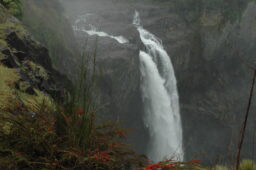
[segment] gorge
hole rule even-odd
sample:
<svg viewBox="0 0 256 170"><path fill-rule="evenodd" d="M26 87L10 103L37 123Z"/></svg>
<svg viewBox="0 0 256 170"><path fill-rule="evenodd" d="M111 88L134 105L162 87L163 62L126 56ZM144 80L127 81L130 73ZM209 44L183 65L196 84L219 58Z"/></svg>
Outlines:
<svg viewBox="0 0 256 170"><path fill-rule="evenodd" d="M0 0L0 156L0 169L30 168L67 169L129 169L154 166L170 166L183 169L188 167L219 170L225 166L230 170L234 166L240 134L250 90L253 85L252 78L255 65L256 23L256 0L205 1L201 0L29 0ZM251 165L255 166L255 117L256 105L254 101L254 91L241 154L241 160L248 160Z"/></svg>
<svg viewBox="0 0 256 170"><path fill-rule="evenodd" d="M180 111L183 130L184 160L197 158L207 163L214 161L220 162L232 162L235 152L245 106L252 72L240 61L240 55L252 56L253 49L246 45L255 41L254 36L248 37L248 35L254 35L252 28L252 21L255 16L254 10L255 4L249 2L242 12L240 20L222 22L223 16L217 11L199 14L191 8L179 9L167 1L162 3L151 1L103 1L99 0L93 1L78 1L71 3L64 1L65 10L70 20L73 24L77 17L88 13L93 14L86 21L108 34L114 36L124 36L130 43L121 44L106 37L99 38L98 43L97 61L98 69L105 70L99 86L101 90L101 102L106 104L103 113L114 120L122 120L123 126L133 129L127 140L140 153L147 153L147 145L151 137L149 129L144 126L143 114L145 111L141 88L141 81L142 77L140 67L140 50L147 51L147 46L143 42L137 29L132 22L135 9L141 14L141 23L144 29L158 37L157 40L163 44L166 51L171 57L172 62L177 79L177 85L180 96ZM249 154L253 135L251 130L246 138L243 154L247 158ZM87 37L91 42L88 47L93 47L95 36L77 33L81 43ZM249 128L253 128L253 120L249 120ZM233 50L236 49L240 54Z"/></svg>
<svg viewBox="0 0 256 170"><path fill-rule="evenodd" d="M147 154L151 160L158 161L162 160L165 158L174 158L178 160L183 160L182 137L182 130L179 109L179 102L176 84L176 80L170 59L164 48L161 44L160 40L152 34L145 30L140 24L140 20L139 13L136 11L132 22L137 29L141 40L146 48L147 53L141 50L139 54L140 62L140 70L142 75L141 77L142 81L140 85L142 90L142 96L145 109L145 113L142 113L141 117L144 121L145 126L149 131L150 138L149 139L149 143L147 147ZM106 37L115 40L121 44L130 43L127 39L122 36L114 36L102 31L98 31L90 21L93 21L95 14L88 13L80 16L75 20L73 28L77 33L82 32L90 36Z"/></svg>

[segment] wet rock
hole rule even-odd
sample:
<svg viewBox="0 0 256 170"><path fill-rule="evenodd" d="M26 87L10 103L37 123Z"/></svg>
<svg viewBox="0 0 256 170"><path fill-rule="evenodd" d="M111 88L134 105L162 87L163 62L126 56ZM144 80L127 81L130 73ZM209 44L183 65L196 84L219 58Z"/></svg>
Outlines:
<svg viewBox="0 0 256 170"><path fill-rule="evenodd" d="M27 55L26 54L25 52L21 51L13 51L13 54L17 57L20 62L21 60L21 62L25 60Z"/></svg>
<svg viewBox="0 0 256 170"><path fill-rule="evenodd" d="M35 95L36 94L33 88L29 82L23 81L21 80L16 83L16 88L21 91L27 93L31 95Z"/></svg>
<svg viewBox="0 0 256 170"><path fill-rule="evenodd" d="M16 56L14 56L8 48L3 49L1 52L4 56L0 59L0 60L3 64L10 68L18 68L19 63L18 62Z"/></svg>
<svg viewBox="0 0 256 170"><path fill-rule="evenodd" d="M24 41L21 40L21 38L19 38L16 32L10 32L7 36L6 41L8 42L9 46L10 46L16 49L17 50L27 52L27 46L26 46Z"/></svg>

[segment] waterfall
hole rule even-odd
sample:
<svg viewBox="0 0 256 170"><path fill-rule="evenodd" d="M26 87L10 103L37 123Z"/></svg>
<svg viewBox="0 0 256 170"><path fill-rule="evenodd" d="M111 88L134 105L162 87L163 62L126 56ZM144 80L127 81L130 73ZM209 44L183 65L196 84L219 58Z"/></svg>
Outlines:
<svg viewBox="0 0 256 170"><path fill-rule="evenodd" d="M96 35L100 37L107 37L115 40L119 43L122 44L129 43L129 41L125 38L122 36L117 36L111 35L105 32L97 30L97 29L94 25L90 24L89 25L89 29L87 28L86 30L85 25L88 25L87 20L87 18L93 15L94 14L89 13L88 14L82 15L77 18L73 27L74 31L87 33L89 36Z"/></svg>
<svg viewBox="0 0 256 170"><path fill-rule="evenodd" d="M184 152L183 154L182 139L182 128L179 107L179 99L174 71L170 58L164 48L161 41L154 35L143 28L140 23L139 13L136 10L134 17L133 23L137 28L141 39L146 48L146 51L140 51L140 57L141 85L142 94L145 111L144 120L145 126L149 129L150 137L148 148L148 157L153 161L159 161L164 159L183 160Z"/></svg>

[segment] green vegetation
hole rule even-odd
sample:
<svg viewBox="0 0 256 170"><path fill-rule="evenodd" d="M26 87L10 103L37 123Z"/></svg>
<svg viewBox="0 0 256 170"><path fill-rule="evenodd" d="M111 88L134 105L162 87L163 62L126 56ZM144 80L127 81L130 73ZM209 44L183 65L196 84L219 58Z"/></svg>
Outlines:
<svg viewBox="0 0 256 170"><path fill-rule="evenodd" d="M3 45L7 46L5 39L6 39L6 31L9 30L16 32L18 36L22 38L27 33L25 29L24 29L20 23L13 22L9 21L6 22L1 24L0 25L0 40L1 40Z"/></svg>
<svg viewBox="0 0 256 170"><path fill-rule="evenodd" d="M254 162L251 160L243 160L240 164L240 169L243 170L256 170L256 166L255 162Z"/></svg>
<svg viewBox="0 0 256 170"><path fill-rule="evenodd" d="M21 169L25 168L38 169L119 169L127 168L132 165L140 165L142 162L140 157L134 156L134 152L127 149L125 144L119 142L119 138L125 138L123 131L116 127L114 123L107 123L99 125L95 125L95 114L92 112L87 112L83 110L67 107L60 106L55 104L49 105L44 102L33 104L31 108L26 107L21 104L16 103L12 102L15 107L0 115L0 122L2 124L0 131L0 136L2 140L0 142L0 169Z"/></svg>
<svg viewBox="0 0 256 170"><path fill-rule="evenodd" d="M228 170L228 168L224 166L217 165L217 166L212 169L214 170Z"/></svg>
<svg viewBox="0 0 256 170"><path fill-rule="evenodd" d="M8 68L4 66L0 63L0 99L0 115L5 109L5 107L12 107L8 105L17 99L17 94L21 100L28 101L23 103L28 107L29 105L30 104L26 102L41 101L43 97L45 99L45 95L41 92L39 90L35 89L37 95L29 95L23 91L19 91L14 87L18 85L18 82L20 78L16 69ZM28 33L27 32L21 24L21 23L15 20L9 20L12 16L8 13L6 9L1 6L0 7L0 17L1 15L0 22L0 46L10 51L14 51L15 50L11 48L6 41L7 35L11 32L15 32L20 39L23 40ZM20 67L20 69L26 69L30 68L33 72L42 77L46 79L48 75L44 69L44 68L36 64L31 61L27 61L27 67L22 67L22 63L16 62ZM19 82L20 87L25 87L26 85L25 83ZM0 51L0 59L3 59L7 57L5 56L4 56ZM38 45L36 41L34 41L34 45ZM3 2L7 3L10 1L5 1ZM34 76L33 74L30 76ZM22 70L25 71L27 70Z"/></svg>
<svg viewBox="0 0 256 170"><path fill-rule="evenodd" d="M5 67L1 65L0 66L0 78L1 76L0 83L0 90L1 88L0 97L0 109L3 109L7 104L8 103L7 98L12 98L14 92L12 87L14 86L15 81L19 80L15 70L14 69L10 69Z"/></svg>
<svg viewBox="0 0 256 170"><path fill-rule="evenodd" d="M50 98L38 90L35 89L37 95L30 95L22 91L16 90L15 87L19 79L16 69L11 69L4 66L0 64L0 78L1 76L0 83L0 114L5 113L5 110L11 109L16 106L15 105L14 103L18 102L19 100L22 101L25 106L29 108L33 106L30 105L36 104L34 103L45 101L43 100L49 101Z"/></svg>
<svg viewBox="0 0 256 170"><path fill-rule="evenodd" d="M6 42L6 38L7 32L12 31L17 33L17 34L20 38L24 38L24 37L27 33L27 32L24 28L19 22L15 20L11 20L10 18L12 17L3 6L0 6L0 39L0 45L7 47L8 46Z"/></svg>
<svg viewBox="0 0 256 170"><path fill-rule="evenodd" d="M3 66L0 67L0 97L2 106L0 108L0 169L127 169L131 167L142 167L146 159L142 156L135 155L135 152L129 149L128 145L121 142L126 137L125 133L125 129L120 129L117 122L108 122L96 123L96 114L97 110L94 106L92 97L95 75L91 77L87 65L89 61L85 60L81 65L80 81L78 82L77 91L73 96L67 95L67 99L61 104L55 102L52 98L36 89L36 95L30 95L23 92L21 87L18 91L16 85L19 77L15 69L10 69ZM43 75L47 79L48 75L44 69L36 65L29 60L27 64L32 70L39 72L37 74ZM95 60L96 52L95 53L92 60ZM23 82L20 86L27 86ZM102 122L98 119L97 122Z"/></svg>
<svg viewBox="0 0 256 170"><path fill-rule="evenodd" d="M10 13L19 18L22 16L21 4L20 0L0 0L0 3L6 7Z"/></svg>
<svg viewBox="0 0 256 170"><path fill-rule="evenodd" d="M9 69L1 65L0 70L0 77L4 77L0 81L0 90L5 93L0 95L2 100L7 101L2 103L4 105L0 109L0 139L0 169L93 169L127 169L134 166L143 166L145 160L143 156L137 156L134 151L130 150L126 144L119 141L126 137L123 129L118 128L118 123L114 122L106 122L96 124L96 111L89 96L92 92L88 88L92 85L86 80L87 86L82 86L85 81L83 75L87 75L87 68L81 67L81 90L79 87L77 95L66 100L65 105L58 104L45 94L40 94L39 90L37 95L29 95L19 91L15 90L14 86L18 77L13 69ZM8 76L5 75L12 75L12 79Z"/></svg>
<svg viewBox="0 0 256 170"><path fill-rule="evenodd" d="M245 160L241 161L239 168L239 170L256 170L256 165L254 161L250 160ZM234 169L230 167L229 168L224 166L218 165L212 168L209 169L212 170L225 170Z"/></svg>

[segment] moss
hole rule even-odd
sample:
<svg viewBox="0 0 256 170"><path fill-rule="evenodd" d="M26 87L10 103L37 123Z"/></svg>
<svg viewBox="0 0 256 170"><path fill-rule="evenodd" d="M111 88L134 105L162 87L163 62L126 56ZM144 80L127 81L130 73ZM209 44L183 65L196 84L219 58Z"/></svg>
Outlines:
<svg viewBox="0 0 256 170"><path fill-rule="evenodd" d="M20 0L0 0L0 4L4 5L8 10L11 14L19 18L23 15L22 14L21 4Z"/></svg>
<svg viewBox="0 0 256 170"><path fill-rule="evenodd" d="M24 81L20 81L18 84L19 88L22 92L26 92L24 91L29 87L29 83Z"/></svg>
<svg viewBox="0 0 256 170"><path fill-rule="evenodd" d="M15 69L10 69L2 65L0 65L0 78L1 76L0 83L0 113L2 112L3 114L4 110L9 110L13 108L13 107L17 107L14 105L17 103L23 102L22 103L29 108L33 109L34 108L32 106L36 103L41 103L43 102L49 106L54 107L54 105L52 101L52 98L40 91L36 89L34 89L36 93L36 95L30 95L19 90L15 89L15 85L19 79L19 77ZM26 84L23 83L24 87Z"/></svg>
<svg viewBox="0 0 256 170"><path fill-rule="evenodd" d="M20 22L16 21L18 22L12 21L9 21L5 22L1 24L0 25L0 46L2 46L8 48L8 42L7 44L6 39L7 33L11 31L16 32L16 33L19 37L20 39L24 39L25 35L27 35L27 31L24 28L20 23Z"/></svg>
<svg viewBox="0 0 256 170"><path fill-rule="evenodd" d="M41 77L46 80L49 79L49 76L47 72L42 66L38 65L31 61L27 61L29 62L27 63L31 70L36 73Z"/></svg>
<svg viewBox="0 0 256 170"><path fill-rule="evenodd" d="M239 168L239 170L256 170L256 165L254 161L250 160L245 160L241 161ZM209 169L214 170L227 170L231 169L221 165L218 165L213 168L209 168Z"/></svg>
<svg viewBox="0 0 256 170"><path fill-rule="evenodd" d="M1 76L0 83L0 110L5 108L9 103L9 99L12 99L14 94L14 85L17 80L18 80L18 76L16 72L16 70L7 68L2 65L0 65L0 78Z"/></svg>
<svg viewBox="0 0 256 170"><path fill-rule="evenodd" d="M250 160L243 160L240 164L240 165L239 169L242 170L256 170L256 165L254 161Z"/></svg>
<svg viewBox="0 0 256 170"><path fill-rule="evenodd" d="M213 170L228 170L228 168L224 166L218 165L214 167Z"/></svg>
<svg viewBox="0 0 256 170"><path fill-rule="evenodd" d="M16 69L11 69L7 68L0 64L0 112L3 112L6 108L11 109L12 105L15 105L16 100L20 100L25 103L29 103L26 101L41 101L46 100L51 101L50 97L49 97L35 89L37 95L29 95L24 92L29 85L29 84L21 80L18 84L19 77L15 70ZM10 19L12 16L7 14L5 19L0 22L0 45L9 49L7 41L6 43L7 34L10 32L16 32L20 39L24 40L29 33L25 30L23 26L19 21ZM46 80L50 78L47 72L43 67L38 65L31 61L25 61L26 66L20 64L20 69L26 72L30 77L32 79L36 80L36 75ZM34 40L35 41L31 41L35 47L40 43ZM14 87L17 83L21 90L19 91ZM0 51L0 59L5 57ZM11 106L9 101L12 101Z"/></svg>
<svg viewBox="0 0 256 170"><path fill-rule="evenodd" d="M9 122L0 122L0 124L2 128L4 134L9 135L10 134L11 130L13 124L12 124Z"/></svg>
<svg viewBox="0 0 256 170"><path fill-rule="evenodd" d="M0 60L2 60L6 58L2 53L1 51L0 53Z"/></svg>
<svg viewBox="0 0 256 170"><path fill-rule="evenodd" d="M48 107L49 107L53 110L55 110L55 106L56 107L54 102L52 98L51 97L36 89L35 88L36 95L28 95L30 94L20 92L18 95L22 100L24 104L29 110L33 112L35 108L34 108L39 102L40 104L43 103Z"/></svg>
<svg viewBox="0 0 256 170"><path fill-rule="evenodd" d="M6 41L2 39L0 39L0 46L5 47L9 46L8 45ZM1 54L0 53L0 55L1 55Z"/></svg>
<svg viewBox="0 0 256 170"><path fill-rule="evenodd" d="M27 32L24 28L23 26L16 18L9 14L8 13L5 8L3 8L0 4L0 40L4 41L6 37L6 34L11 31L15 31L20 37L24 37L25 34L27 34ZM1 3L1 0L0 1Z"/></svg>
<svg viewBox="0 0 256 170"><path fill-rule="evenodd" d="M16 32L20 39L24 39L27 34L28 34L21 23L5 11L7 10L5 9L0 5L0 39L0 46L5 47L3 48L8 48L8 42L7 44L6 40L8 33L12 32Z"/></svg>

